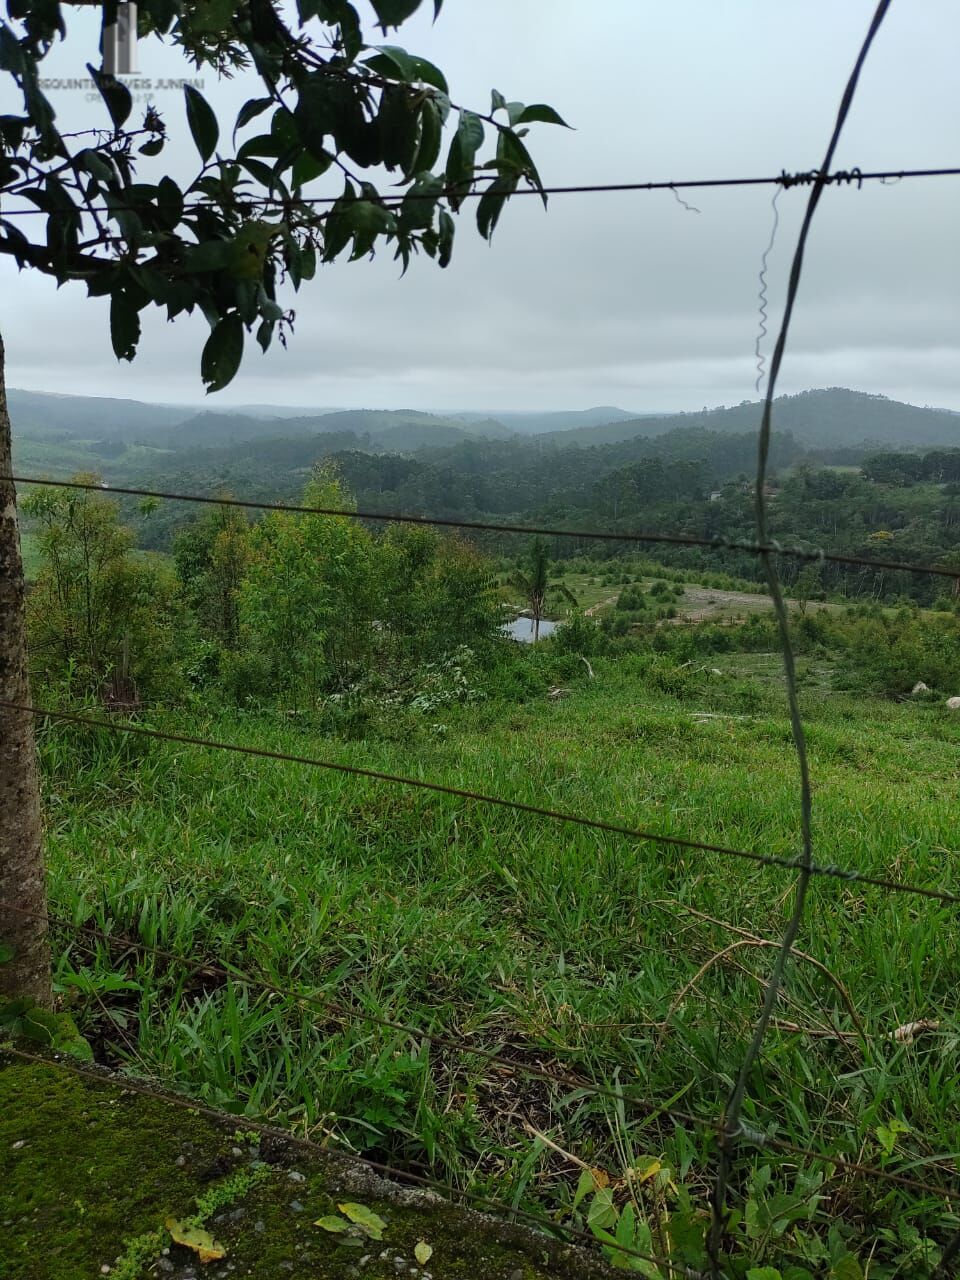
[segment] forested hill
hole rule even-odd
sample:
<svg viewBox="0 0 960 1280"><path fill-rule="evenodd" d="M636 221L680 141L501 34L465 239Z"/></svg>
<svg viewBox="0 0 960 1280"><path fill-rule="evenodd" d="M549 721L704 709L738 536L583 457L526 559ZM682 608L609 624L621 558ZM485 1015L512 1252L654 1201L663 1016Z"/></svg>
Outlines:
<svg viewBox="0 0 960 1280"><path fill-rule="evenodd" d="M874 395L833 387L780 397L775 402L775 425L778 432L790 432L798 442L809 447L849 447L867 444L904 447L960 444L960 414L948 410L915 406ZM541 437L563 447L571 445L600 445L638 437L650 438L683 428L735 434L757 430L761 409L760 403L746 401L735 407L639 418L577 429L551 432Z"/></svg>
<svg viewBox="0 0 960 1280"><path fill-rule="evenodd" d="M361 448L405 453L477 439L504 440L516 436L538 440L557 448L602 446L632 440L647 440L681 430L740 435L756 431L761 409L757 402L676 414L636 416L612 406L566 411L431 414L412 409L295 410L258 406L196 410L185 406L155 405L129 400L47 394L11 389L9 397L15 437L47 432L78 440L110 442L179 451L227 446L247 441L351 433ZM923 408L837 387L778 398L774 426L808 448L953 446L960 443L960 414L942 409Z"/></svg>
<svg viewBox="0 0 960 1280"><path fill-rule="evenodd" d="M263 419L238 413L203 413L190 418L172 430L153 434L152 444L177 451L187 448L228 446L249 441L350 434L360 443L370 448L395 452L408 452L428 447L448 445L471 438L509 438L513 433L500 423L490 419L478 419L469 423L413 410L343 410L308 416Z"/></svg>

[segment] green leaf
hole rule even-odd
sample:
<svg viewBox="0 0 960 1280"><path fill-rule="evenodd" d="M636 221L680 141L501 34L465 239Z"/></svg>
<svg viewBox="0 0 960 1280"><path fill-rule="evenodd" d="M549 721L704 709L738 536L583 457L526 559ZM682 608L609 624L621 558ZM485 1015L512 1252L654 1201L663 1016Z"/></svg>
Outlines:
<svg viewBox="0 0 960 1280"><path fill-rule="evenodd" d="M134 359L141 334L140 320L137 309L129 295L122 290L112 292L110 308L110 329L112 346L117 359L130 361Z"/></svg>
<svg viewBox="0 0 960 1280"><path fill-rule="evenodd" d="M381 1217L364 1205L352 1202L338 1203L337 1208L352 1222L356 1225L370 1238L374 1240L381 1240L388 1224Z"/></svg>
<svg viewBox="0 0 960 1280"><path fill-rule="evenodd" d="M606 1187L597 1191L590 1205L587 1221L591 1230L610 1228L616 1224L618 1215L614 1205L612 1192Z"/></svg>
<svg viewBox="0 0 960 1280"><path fill-rule="evenodd" d="M422 0L370 0L376 13L379 25L384 32L391 27L398 27L408 18L420 8ZM435 12L439 12L439 4L435 1Z"/></svg>
<svg viewBox="0 0 960 1280"><path fill-rule="evenodd" d="M546 104L533 104L524 106L518 117L510 123L517 124L540 122L554 124L567 128L571 128L554 109Z"/></svg>
<svg viewBox="0 0 960 1280"><path fill-rule="evenodd" d="M312 153L304 151L294 162L291 173L291 183L294 188L299 188L312 181L326 172L332 163L332 157L326 155L319 157Z"/></svg>
<svg viewBox="0 0 960 1280"><path fill-rule="evenodd" d="M276 225L260 220L252 220L243 224L236 234L229 258L230 269L234 277L259 280L262 276L271 241L278 232Z"/></svg>
<svg viewBox="0 0 960 1280"><path fill-rule="evenodd" d="M472 166L474 156L484 141L484 126L478 115L470 111L461 110L457 133L461 136L465 156L469 157Z"/></svg>
<svg viewBox="0 0 960 1280"><path fill-rule="evenodd" d="M314 72L299 85L299 98L293 114L293 120L300 143L319 159L327 156L326 140L332 137L338 149L346 149L351 156L361 141L366 141L366 121L360 103L352 87L322 72Z"/></svg>
<svg viewBox="0 0 960 1280"><path fill-rule="evenodd" d="M407 177L414 162L418 148L418 117L412 106L409 92L399 87L389 86L382 92L379 112L376 120L383 164L389 169L400 167Z"/></svg>
<svg viewBox="0 0 960 1280"><path fill-rule="evenodd" d="M444 210L440 212L438 221L439 227L439 249L438 264L442 269L448 266L452 258L452 253L455 231L455 224L451 215Z"/></svg>
<svg viewBox="0 0 960 1280"><path fill-rule="evenodd" d="M268 97L263 98L249 99L238 112L234 129L234 134L271 106L274 100Z"/></svg>
<svg viewBox="0 0 960 1280"><path fill-rule="evenodd" d="M244 340L243 324L238 314L231 313L222 317L213 328L203 350L201 358L201 376L208 394L221 390L231 382L238 370L242 359Z"/></svg>
<svg viewBox="0 0 960 1280"><path fill-rule="evenodd" d="M95 83L106 105L115 129L119 130L130 115L133 104L132 96L126 86L114 77L103 73L94 68L91 64L87 64L87 69Z"/></svg>
<svg viewBox="0 0 960 1280"><path fill-rule="evenodd" d="M403 199L400 217L400 227L403 232L426 229L432 226L436 204L444 190L442 181L428 172L417 177L408 190Z"/></svg>
<svg viewBox="0 0 960 1280"><path fill-rule="evenodd" d="M433 1254L433 1249L431 1245L424 1241L419 1241L415 1246L414 1251L414 1255L418 1263L423 1266L429 1261Z"/></svg>
<svg viewBox="0 0 960 1280"><path fill-rule="evenodd" d="M219 127L215 113L201 94L192 85L185 85L184 90L188 123L194 142L203 161L207 162L214 153L219 137Z"/></svg>
<svg viewBox="0 0 960 1280"><path fill-rule="evenodd" d="M747 1280L783 1280L779 1269L772 1267L764 1266L757 1268L751 1268L747 1273Z"/></svg>
<svg viewBox="0 0 960 1280"><path fill-rule="evenodd" d="M863 1280L864 1274L862 1267L856 1256L848 1252L838 1259L833 1265L829 1274L830 1280Z"/></svg>
<svg viewBox="0 0 960 1280"><path fill-rule="evenodd" d="M223 270L230 264L233 246L228 240L211 240L195 245L187 245L183 252L184 267L191 273L202 273Z"/></svg>
<svg viewBox="0 0 960 1280"><path fill-rule="evenodd" d="M478 230L485 239L490 239L497 224L505 202L516 189L518 179L516 175L500 175L489 185L478 203L477 212L477 222Z"/></svg>
<svg viewBox="0 0 960 1280"><path fill-rule="evenodd" d="M315 1221L313 1225L317 1226L328 1232L338 1234L346 1233L350 1231L350 1223L346 1220L336 1215L327 1215Z"/></svg>
<svg viewBox="0 0 960 1280"><path fill-rule="evenodd" d="M380 56L375 55L365 61L365 65L378 72L396 78L398 72L401 79L411 83L416 77L415 58L400 46L386 45L375 46Z"/></svg>
<svg viewBox="0 0 960 1280"><path fill-rule="evenodd" d="M0 942L0 964L8 963L13 960L15 953L15 949L11 944L4 942Z"/></svg>
<svg viewBox="0 0 960 1280"><path fill-rule="evenodd" d="M157 156L163 150L165 143L165 137L159 136L141 145L138 149L139 153L149 157Z"/></svg>
<svg viewBox="0 0 960 1280"><path fill-rule="evenodd" d="M440 106L431 99L424 103L420 116L420 138L416 154L411 164L411 173L416 174L431 172L439 156L442 142L442 122Z"/></svg>
<svg viewBox="0 0 960 1280"><path fill-rule="evenodd" d="M171 231L179 224L183 214L184 197L176 183L169 176L163 175L158 184L158 191L157 204L164 226Z"/></svg>
<svg viewBox="0 0 960 1280"><path fill-rule="evenodd" d="M499 160L504 161L515 167L519 174L529 179L541 193L544 205L546 207L547 199L539 173L529 152L517 134L509 130L501 130L497 150Z"/></svg>
<svg viewBox="0 0 960 1280"><path fill-rule="evenodd" d="M590 1169L584 1169L580 1175L571 1209L575 1211L585 1196L595 1189L595 1181L592 1173Z"/></svg>
<svg viewBox="0 0 960 1280"><path fill-rule="evenodd" d="M274 328L274 322L267 320L263 320L257 329L256 335L256 339L262 350L266 352L269 348L272 339Z"/></svg>
<svg viewBox="0 0 960 1280"><path fill-rule="evenodd" d="M181 1222L170 1217L165 1220L165 1225L175 1243L192 1250L197 1254L200 1262L204 1264L222 1259L226 1254L226 1249L210 1235L210 1233L185 1221Z"/></svg>
<svg viewBox="0 0 960 1280"><path fill-rule="evenodd" d="M400 47L391 45L374 46L379 52L365 60L365 65L378 74L394 79L398 77L407 84L422 83L429 84L445 94L449 92L447 80L441 70L429 60L409 53Z"/></svg>
<svg viewBox="0 0 960 1280"><path fill-rule="evenodd" d="M478 116L473 112L461 110L457 129L449 149L445 176L448 187L458 191L465 191L473 177L476 153L483 142L484 134L483 125ZM460 200L455 196L451 199L451 203L456 209Z"/></svg>

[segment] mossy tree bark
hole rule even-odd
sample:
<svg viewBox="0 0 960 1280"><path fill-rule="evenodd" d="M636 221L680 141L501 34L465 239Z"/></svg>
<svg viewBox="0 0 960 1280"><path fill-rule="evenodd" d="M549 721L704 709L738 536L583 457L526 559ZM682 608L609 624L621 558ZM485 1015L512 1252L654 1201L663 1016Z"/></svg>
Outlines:
<svg viewBox="0 0 960 1280"><path fill-rule="evenodd" d="M15 488L7 478L12 472L11 427L5 392L3 343L0 335L0 943L12 948L12 959L0 965L0 1001L9 997L28 997L48 1008L52 1002L51 977L46 914L46 884L33 715L10 709L2 703L30 704L26 657L25 587L18 529Z"/></svg>

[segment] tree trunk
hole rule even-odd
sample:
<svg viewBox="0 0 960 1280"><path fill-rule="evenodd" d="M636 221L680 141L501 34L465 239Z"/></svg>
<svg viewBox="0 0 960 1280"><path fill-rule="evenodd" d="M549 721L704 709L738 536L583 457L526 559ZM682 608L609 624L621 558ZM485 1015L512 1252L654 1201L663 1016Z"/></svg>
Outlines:
<svg viewBox="0 0 960 1280"><path fill-rule="evenodd" d="M0 998L27 997L48 1008L53 1003L46 914L46 887L33 715L1 705L5 702L31 704L26 664L25 589L18 528L14 485L3 477L12 473L11 429L5 394L3 344L0 336L0 943L13 949L12 959L0 965Z"/></svg>

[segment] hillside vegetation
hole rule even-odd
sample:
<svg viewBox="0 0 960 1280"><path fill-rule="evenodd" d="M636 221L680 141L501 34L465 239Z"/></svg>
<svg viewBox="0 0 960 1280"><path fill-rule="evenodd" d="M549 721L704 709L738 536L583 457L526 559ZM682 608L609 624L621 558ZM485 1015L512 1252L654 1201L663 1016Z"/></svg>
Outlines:
<svg viewBox="0 0 960 1280"><path fill-rule="evenodd" d="M615 1263L611 1239L702 1268L717 1120L750 1036L770 962L792 903L793 872L341 772L47 720L40 731L53 913L93 934L55 927L58 991L102 1062L155 1077L216 1105L290 1125L331 1145L420 1171L588 1230ZM134 513L102 494L38 489L24 500L34 572L29 622L36 701L154 729L437 783L659 834L792 860L798 850L798 782L770 610L757 585L712 563L642 558L627 544L591 559L571 540L550 563L544 543L466 540L422 529L300 514L178 510L146 552L137 539L166 508ZM822 1153L821 1159L738 1143L724 1251L733 1276L894 1280L935 1262L958 1219L945 1194L955 1179L957 1088L952 907L841 879L817 877L784 994L750 1086L746 1123L770 1138ZM952 889L953 801L960 718L943 704L960 689L960 619L951 592L901 575L829 576L810 565L791 577L791 610L815 790L815 856L864 875ZM862 540L880 519L895 546L955 548L950 451L936 461L875 457L856 472L795 467L777 483L776 520ZM676 454L626 466L618 520L710 515L746 528L751 494L735 479L714 499L697 487L708 463ZM398 494L424 460L349 452L312 473L296 496L307 504L349 510L389 462ZM549 640L523 647L500 631L543 584L544 615L565 621ZM930 1194L846 1170L839 1158L928 1181ZM586 477L584 516L610 521L611 488ZM458 445L479 460L520 443ZM518 508L536 472L516 473Z"/></svg>

